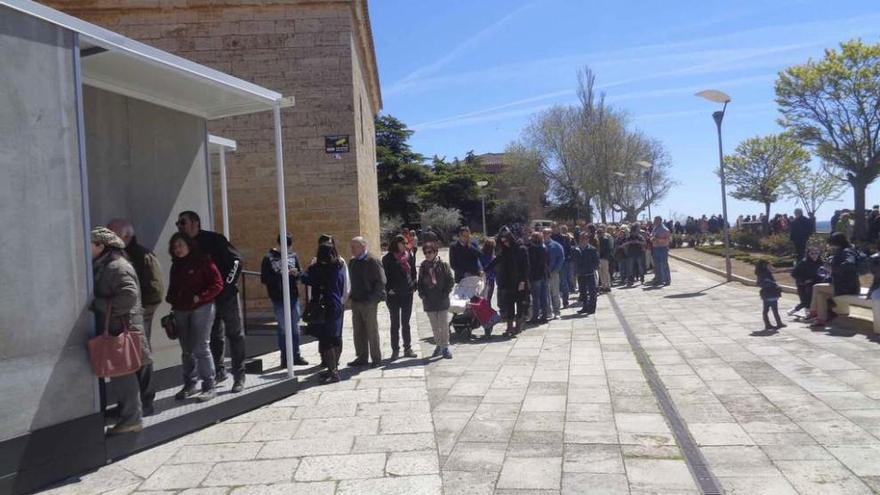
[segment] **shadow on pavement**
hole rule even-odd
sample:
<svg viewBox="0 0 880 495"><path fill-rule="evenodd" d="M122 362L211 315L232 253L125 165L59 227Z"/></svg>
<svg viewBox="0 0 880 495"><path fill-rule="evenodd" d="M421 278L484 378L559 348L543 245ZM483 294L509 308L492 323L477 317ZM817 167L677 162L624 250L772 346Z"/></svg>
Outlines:
<svg viewBox="0 0 880 495"><path fill-rule="evenodd" d="M679 299L699 297L704 296L706 292L716 288L727 284L727 282L722 282L715 285L701 290L696 292L686 293L673 294L663 297L669 299Z"/></svg>

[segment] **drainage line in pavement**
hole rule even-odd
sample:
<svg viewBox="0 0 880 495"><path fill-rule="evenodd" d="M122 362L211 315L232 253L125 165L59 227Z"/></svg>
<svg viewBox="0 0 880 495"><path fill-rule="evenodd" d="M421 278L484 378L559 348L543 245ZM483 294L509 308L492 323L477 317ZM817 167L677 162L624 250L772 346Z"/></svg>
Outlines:
<svg viewBox="0 0 880 495"><path fill-rule="evenodd" d="M634 332L629 325L614 297L609 293L609 300L616 315L622 326L639 364L660 407L662 412L670 426L673 434L684 455L686 462L693 477L701 491L705 495L719 495L723 493L719 483L711 471L705 458L699 450L684 421L678 412L655 368Z"/></svg>

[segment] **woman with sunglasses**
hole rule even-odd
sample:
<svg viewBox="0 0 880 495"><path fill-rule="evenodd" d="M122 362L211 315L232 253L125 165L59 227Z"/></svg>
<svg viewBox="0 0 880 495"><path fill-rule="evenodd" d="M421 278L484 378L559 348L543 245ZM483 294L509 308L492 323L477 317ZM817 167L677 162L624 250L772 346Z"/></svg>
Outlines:
<svg viewBox="0 0 880 495"><path fill-rule="evenodd" d="M421 298L433 332L435 347L432 357L437 357L441 355L446 359L451 359L452 355L449 346L449 313L450 301L449 297L454 285L454 279L449 264L440 258L435 242L430 241L423 244L423 252L425 259L419 266L417 288L419 297Z"/></svg>

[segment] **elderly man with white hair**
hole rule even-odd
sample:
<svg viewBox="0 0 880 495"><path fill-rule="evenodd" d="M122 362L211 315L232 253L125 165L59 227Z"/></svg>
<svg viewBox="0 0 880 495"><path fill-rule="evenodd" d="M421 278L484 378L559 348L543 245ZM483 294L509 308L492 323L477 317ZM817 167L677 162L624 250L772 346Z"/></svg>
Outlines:
<svg viewBox="0 0 880 495"><path fill-rule="evenodd" d="M141 296L141 302L143 309L144 332L147 347L150 347L152 319L157 308L162 301L165 290L161 268L157 258L151 250L137 242L133 225L129 220L122 218L117 218L110 221L107 227L117 235L125 244L125 251L137 274ZM153 402L155 395L155 390L152 383L152 364L148 364L140 369L137 374L139 382L144 415L149 417L153 412Z"/></svg>
<svg viewBox="0 0 880 495"><path fill-rule="evenodd" d="M363 237L357 236L350 241L350 248L352 257L348 265L349 267L351 290L349 298L351 302L354 344L357 357L354 361L348 363L349 366L364 366L368 364L372 367L378 367L382 361L377 316L378 303L385 298L386 276L381 261L369 253L367 242ZM372 360L371 364L368 358Z"/></svg>

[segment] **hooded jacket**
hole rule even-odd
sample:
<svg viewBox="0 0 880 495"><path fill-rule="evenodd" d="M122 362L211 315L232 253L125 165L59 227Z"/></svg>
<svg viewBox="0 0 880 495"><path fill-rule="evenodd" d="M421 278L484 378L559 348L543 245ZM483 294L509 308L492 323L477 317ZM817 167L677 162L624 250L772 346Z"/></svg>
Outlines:
<svg viewBox="0 0 880 495"><path fill-rule="evenodd" d="M274 302L278 302L283 301L283 291L281 274L284 267L284 273L288 273L287 269L294 268L299 272L302 272L298 257L294 252L288 251L288 261L285 267L282 266L280 251L274 248L268 251L261 264L261 283L265 285L270 299ZM288 275L291 301L295 301L299 295L297 283L298 277Z"/></svg>

